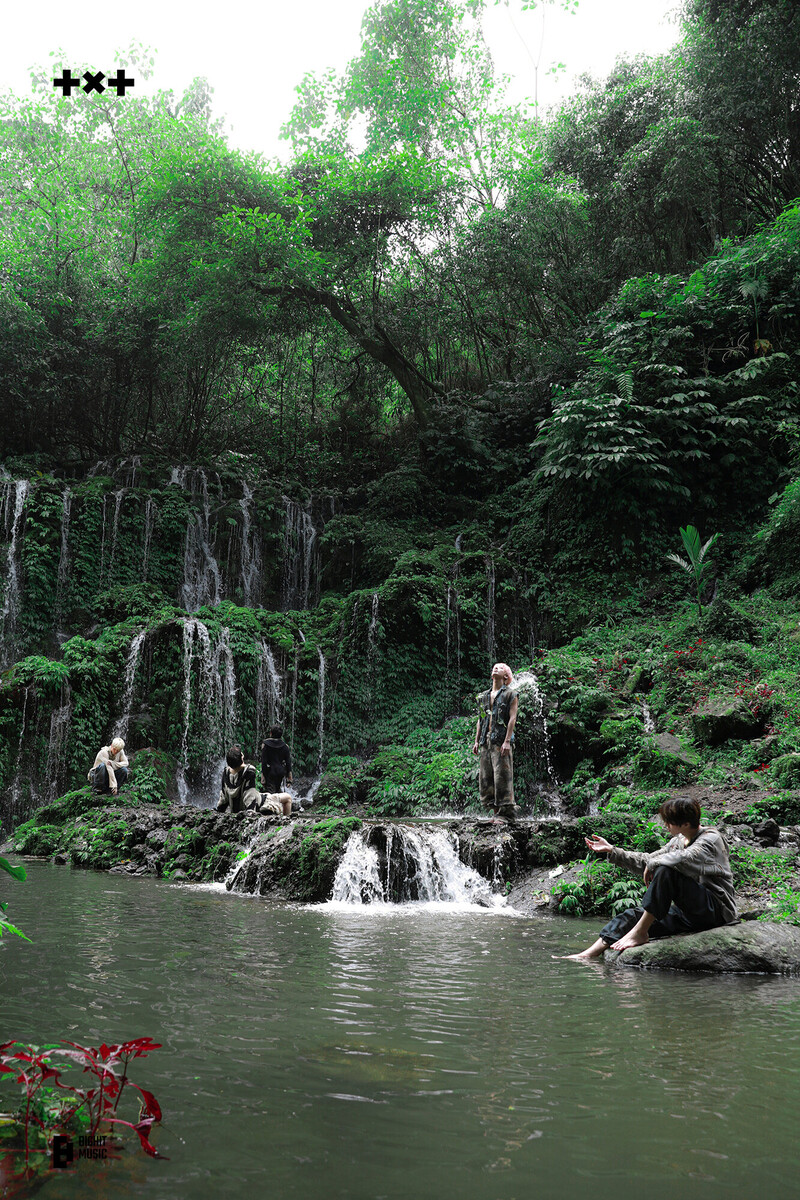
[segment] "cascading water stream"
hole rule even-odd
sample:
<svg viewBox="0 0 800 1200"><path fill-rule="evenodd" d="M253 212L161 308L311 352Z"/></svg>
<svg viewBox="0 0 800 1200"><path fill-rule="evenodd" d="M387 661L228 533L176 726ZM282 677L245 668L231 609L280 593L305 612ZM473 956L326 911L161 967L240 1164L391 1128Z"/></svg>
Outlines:
<svg viewBox="0 0 800 1200"><path fill-rule="evenodd" d="M187 611L193 612L205 605L216 606L221 602L223 590L221 572L212 548L210 527L211 523L211 506L206 472L202 469L193 469L183 466L172 468L169 483L189 493L193 499L200 497L200 509L190 513L187 523L184 551L183 583L180 592L180 602Z"/></svg>
<svg viewBox="0 0 800 1200"><path fill-rule="evenodd" d="M177 780L178 792L182 803L188 802L190 790L187 774L189 767L189 731L196 712L199 729L196 733L208 750L200 764L192 764L193 771L199 775L206 791L211 787L210 772L233 740L236 723L236 700L237 686L229 629L225 626L220 632L216 646L212 647L209 631L204 622L193 616L183 620L183 726Z"/></svg>
<svg viewBox="0 0 800 1200"><path fill-rule="evenodd" d="M144 532L142 562L142 579L146 582L148 577L150 553L155 520L155 506L151 498L148 497L145 504L144 521Z"/></svg>
<svg viewBox="0 0 800 1200"><path fill-rule="evenodd" d="M496 649L495 618L495 599L496 587L495 566L493 558L490 554L486 559L487 575L487 621L486 625L487 651L491 659L495 659Z"/></svg>
<svg viewBox="0 0 800 1200"><path fill-rule="evenodd" d="M46 800L51 801L59 795L63 774L65 752L72 711L72 703L70 687L67 682L62 691L62 702L53 712L51 716L47 758L45 768Z"/></svg>
<svg viewBox="0 0 800 1200"><path fill-rule="evenodd" d="M271 649L266 641L259 642L259 661L256 690L257 743L260 745L261 740L268 735L270 727L280 722L283 705L281 682Z"/></svg>
<svg viewBox="0 0 800 1200"><path fill-rule="evenodd" d="M384 826L364 826L352 834L348 841L334 880L331 902L350 906L420 903L432 903L485 908L504 908L505 898L493 892L489 882L460 860L457 836L453 832L394 824Z"/></svg>
<svg viewBox="0 0 800 1200"><path fill-rule="evenodd" d="M243 602L246 607L255 607L260 599L262 563L261 545L257 530L253 530L250 506L253 499L253 493L246 481L243 481L243 497L239 504L242 514L241 549L241 560L240 567L242 580Z"/></svg>
<svg viewBox="0 0 800 1200"><path fill-rule="evenodd" d="M4 643L10 643L14 637L19 610L21 596L19 550L19 537L25 504L29 491L30 485L28 480L23 479L3 484L3 499L4 521L8 542L6 580L2 616L0 620L0 634ZM10 502L13 487L13 508Z"/></svg>
<svg viewBox="0 0 800 1200"><path fill-rule="evenodd" d="M70 564L69 551L69 533L73 493L67 485L64 491L62 505L61 532L59 561L57 571L55 610L56 621L59 621L63 613L64 597L69 577Z"/></svg>
<svg viewBox="0 0 800 1200"><path fill-rule="evenodd" d="M147 636L147 632L144 628L136 634L132 640L129 650L126 664L122 708L122 714L116 724L113 733L113 737L127 738L136 675L143 645Z"/></svg>
<svg viewBox="0 0 800 1200"><path fill-rule="evenodd" d="M109 577L109 581L113 583L114 577L114 569L118 544L119 526L121 509L125 494L125 488L121 488L113 493L115 502L113 519L112 523L111 544L108 569Z"/></svg>
<svg viewBox="0 0 800 1200"><path fill-rule="evenodd" d="M285 519L282 576L282 607L284 611L309 608L311 601L316 602L318 578L317 561L317 532L309 511L284 495Z"/></svg>
<svg viewBox="0 0 800 1200"><path fill-rule="evenodd" d="M558 779L551 760L551 744L544 703L544 697L537 677L533 671L525 671L515 677L511 685L511 691L517 693L521 691L528 693L533 701L535 717L541 731L543 752L549 780L554 786L558 786Z"/></svg>
<svg viewBox="0 0 800 1200"><path fill-rule="evenodd" d="M319 696L318 719L318 752L317 773L321 775L322 769L324 734L325 696L325 659L322 650L318 647L319 663Z"/></svg>

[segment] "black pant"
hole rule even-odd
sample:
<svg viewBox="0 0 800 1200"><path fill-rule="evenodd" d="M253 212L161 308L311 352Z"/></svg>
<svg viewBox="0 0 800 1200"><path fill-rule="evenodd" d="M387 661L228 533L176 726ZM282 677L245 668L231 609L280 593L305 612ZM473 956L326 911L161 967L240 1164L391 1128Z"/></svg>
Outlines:
<svg viewBox="0 0 800 1200"><path fill-rule="evenodd" d="M279 768L278 772L264 772L264 788L267 793L277 794L283 791L284 773L283 768Z"/></svg>
<svg viewBox="0 0 800 1200"><path fill-rule="evenodd" d="M712 928L724 924L711 893L696 881L673 867L665 866L657 868L639 907L627 909L613 918L600 932L599 937L610 945L632 929L646 910L656 918L648 930L648 936L653 939Z"/></svg>
<svg viewBox="0 0 800 1200"><path fill-rule="evenodd" d="M93 778L92 782L94 791L101 794L109 794L111 790L108 771L105 764L101 762L96 768L93 768ZM120 766L115 766L114 769L117 789L121 788L126 782L128 775L128 768Z"/></svg>

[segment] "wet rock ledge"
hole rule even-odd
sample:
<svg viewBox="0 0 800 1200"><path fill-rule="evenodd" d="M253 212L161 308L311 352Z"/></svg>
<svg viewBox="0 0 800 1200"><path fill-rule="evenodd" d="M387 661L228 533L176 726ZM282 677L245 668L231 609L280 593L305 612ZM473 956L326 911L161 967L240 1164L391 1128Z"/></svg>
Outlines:
<svg viewBox="0 0 800 1200"><path fill-rule="evenodd" d="M174 804L125 804L122 798L94 796L84 787L40 808L33 818L17 829L5 847L22 855L45 857L57 863L140 876L146 875L192 882L229 881L235 889L284 900L321 901L330 897L336 870L350 835L364 825L374 826L378 845L385 822L355 815L270 818L245 813L229 814ZM594 830L595 819L523 821L513 826L495 826L483 818L464 818L438 822L436 827L456 835L460 859L490 881L494 890L506 894L519 890L511 902L522 911L532 911L548 901L542 894L516 886L531 879L531 872L549 868L585 855L584 836ZM625 843L638 821L617 814L611 835Z"/></svg>

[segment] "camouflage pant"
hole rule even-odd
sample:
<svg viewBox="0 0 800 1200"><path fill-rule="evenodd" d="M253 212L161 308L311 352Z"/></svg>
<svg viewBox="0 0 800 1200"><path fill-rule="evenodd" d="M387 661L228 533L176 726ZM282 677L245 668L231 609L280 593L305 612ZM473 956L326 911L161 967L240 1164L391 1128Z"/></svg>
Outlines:
<svg viewBox="0 0 800 1200"><path fill-rule="evenodd" d="M516 811L513 789L513 747L503 757L500 746L482 746L480 752L479 775L479 786L480 800L484 807L502 816L513 815Z"/></svg>

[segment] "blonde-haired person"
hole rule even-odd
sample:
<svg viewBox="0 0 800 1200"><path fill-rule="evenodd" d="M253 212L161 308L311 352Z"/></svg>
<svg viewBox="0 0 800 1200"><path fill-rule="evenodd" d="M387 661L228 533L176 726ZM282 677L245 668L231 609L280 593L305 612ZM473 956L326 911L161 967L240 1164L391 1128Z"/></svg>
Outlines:
<svg viewBox="0 0 800 1200"><path fill-rule="evenodd" d="M513 677L510 667L501 661L493 666L491 674L491 688L477 696L479 713L472 752L480 755L479 774L479 789L481 804L499 817L513 822L521 813L515 802L513 790L513 742L518 710L518 697L511 689Z"/></svg>
<svg viewBox="0 0 800 1200"><path fill-rule="evenodd" d="M102 746L98 752L93 766L87 777L94 790L99 793L117 795L119 788L126 783L129 773L129 762L125 752L125 744L123 738L115 737L109 745Z"/></svg>

